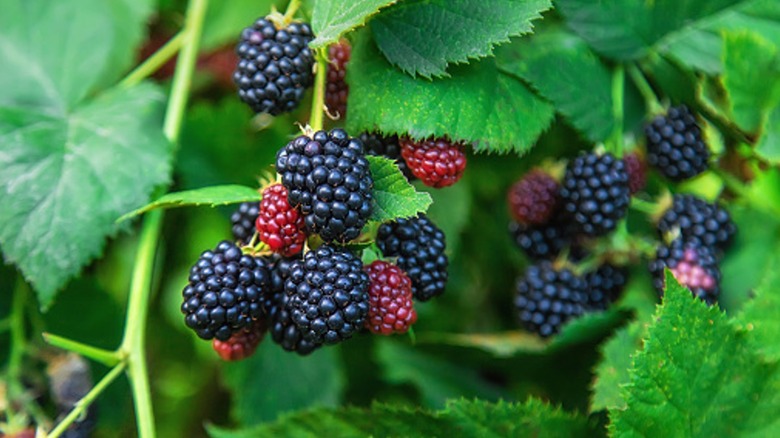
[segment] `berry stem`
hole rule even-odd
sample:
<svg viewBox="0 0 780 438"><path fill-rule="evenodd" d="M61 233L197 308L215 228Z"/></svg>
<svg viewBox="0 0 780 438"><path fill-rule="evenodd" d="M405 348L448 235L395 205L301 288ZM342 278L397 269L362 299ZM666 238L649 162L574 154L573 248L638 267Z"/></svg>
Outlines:
<svg viewBox="0 0 780 438"><path fill-rule="evenodd" d="M608 150L610 152L618 158L622 158L624 146L623 144L624 114L624 95L625 69L622 64L618 64L613 72L612 81L612 93L613 105L612 109L614 125L613 131L607 144Z"/></svg>
<svg viewBox="0 0 780 438"><path fill-rule="evenodd" d="M323 118L325 110L325 94L327 71L327 49L318 49L316 52L317 63L316 64L316 74L314 88L314 96L311 109L310 122L310 126L313 131L318 131L323 129Z"/></svg>
<svg viewBox="0 0 780 438"><path fill-rule="evenodd" d="M750 191L746 185L740 180L735 176L724 170L720 168L713 168L714 173L719 177L727 188L736 194L745 199L751 199L751 195Z"/></svg>
<svg viewBox="0 0 780 438"><path fill-rule="evenodd" d="M50 345L79 354L110 367L114 366L123 360L119 353L95 347L52 334L48 333L43 333L44 340Z"/></svg>
<svg viewBox="0 0 780 438"><path fill-rule="evenodd" d="M182 47L186 36L184 31L181 31L173 37L126 76L119 84L120 87L128 88L138 84L143 80L150 76L171 59Z"/></svg>
<svg viewBox="0 0 780 438"><path fill-rule="evenodd" d="M286 9L284 16L284 22L289 23L292 21L293 17L299 8L302 0L291 0Z"/></svg>
<svg viewBox="0 0 780 438"><path fill-rule="evenodd" d="M23 397L23 388L20 382L22 371L22 364L26 343L25 339L24 310L26 298L29 288L21 275L18 275L13 293L11 308L11 312L9 317L10 339L10 348L6 373L8 397L8 402L6 415L9 423L14 423L15 412L14 411L14 402L19 398Z"/></svg>
<svg viewBox="0 0 780 438"><path fill-rule="evenodd" d="M646 214L652 216L657 213L658 207L656 204L646 201L636 197L631 197L630 208L635 210Z"/></svg>
<svg viewBox="0 0 780 438"><path fill-rule="evenodd" d="M660 114L664 112L663 106L659 102L655 93L642 72L636 64L628 64L627 68L632 80L644 98L648 115Z"/></svg>

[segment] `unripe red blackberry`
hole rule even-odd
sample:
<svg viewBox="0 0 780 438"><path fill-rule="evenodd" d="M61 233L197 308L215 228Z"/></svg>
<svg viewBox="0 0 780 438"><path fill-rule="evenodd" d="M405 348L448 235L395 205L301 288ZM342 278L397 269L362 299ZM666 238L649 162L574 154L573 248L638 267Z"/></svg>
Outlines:
<svg viewBox="0 0 780 438"><path fill-rule="evenodd" d="M255 232L255 223L258 217L259 207L259 203L254 201L241 203L237 210L233 212L230 218L233 227L231 228L233 236L240 245L245 245L250 242Z"/></svg>
<svg viewBox="0 0 780 438"><path fill-rule="evenodd" d="M695 117L685 105L669 108L666 115L658 115L645 127L647 156L648 163L657 169L665 176L674 181L680 181L691 178L705 171L708 167L709 151L702 138L702 133Z"/></svg>
<svg viewBox="0 0 780 438"><path fill-rule="evenodd" d="M547 223L558 205L559 201L558 193L559 189L558 183L550 174L535 168L513 184L508 192L507 197L510 213L517 222L527 225L539 225Z"/></svg>
<svg viewBox="0 0 780 438"><path fill-rule="evenodd" d="M419 141L401 137L400 142L402 156L412 173L426 185L431 187L440 188L453 185L461 178L466 167L467 161L464 151L465 145L461 143L455 143L445 138L429 139Z"/></svg>
<svg viewBox="0 0 780 438"><path fill-rule="evenodd" d="M239 89L238 94L241 100L249 105L255 112L276 115L294 110L302 99L306 89L313 84L313 73L314 57L307 44L313 39L310 27L307 23L291 23L288 27L279 29L268 19L260 18L251 26L243 30L236 52L239 57L239 62L233 75L233 80Z"/></svg>
<svg viewBox="0 0 780 438"><path fill-rule="evenodd" d="M385 261L377 260L364 268L370 279L369 296L369 308L366 326L372 333L384 335L407 332L410 326L416 322L417 314L413 307L411 281L407 275L398 267Z"/></svg>
<svg viewBox="0 0 780 438"><path fill-rule="evenodd" d="M359 137L363 144L367 155L383 156L395 161L399 169L409 181L416 179L401 155L401 148L399 142L398 136L394 135L385 137L377 133L370 133L364 132Z"/></svg>
<svg viewBox="0 0 780 438"><path fill-rule="evenodd" d="M250 327L235 333L226 341L221 341L217 339L212 339L212 347L222 360L229 361L235 361L242 360L249 357L254 354L265 333L265 321L262 319L254 322Z"/></svg>
<svg viewBox="0 0 780 438"><path fill-rule="evenodd" d="M514 303L518 313L519 319L523 327L543 337L548 337L559 332L562 325L568 321L581 315L585 312L587 303L586 292L587 285L584 279L567 269L555 269L549 261L543 261L528 267L523 277L519 278L516 285L516 295Z"/></svg>
<svg viewBox="0 0 780 438"><path fill-rule="evenodd" d="M329 61L327 69L327 78L325 96L326 105L331 114L338 115L343 119L346 115L349 87L345 80L347 68L351 55L351 46L348 40L342 40L337 43L330 45L328 49L328 57Z"/></svg>
<svg viewBox="0 0 780 438"><path fill-rule="evenodd" d="M628 176L624 162L616 158L610 153L599 155L595 153L583 154L569 162L560 192L563 203L564 212L571 218L575 231L587 236L602 236L615 229L619 221L627 214L630 197L628 183Z"/></svg>
<svg viewBox="0 0 780 438"><path fill-rule="evenodd" d="M272 184L263 191L263 196L259 206L259 210L256 220L256 228L259 233L260 240L267 244L271 250L286 257L292 256L300 252L307 237L305 232L304 217L299 211L291 207L288 201L288 191L282 184Z"/></svg>
<svg viewBox="0 0 780 438"><path fill-rule="evenodd" d="M658 231L662 238L665 234L679 229L680 237L687 242L697 242L714 248L725 249L731 242L737 230L736 226L732 221L727 211L717 205L695 196L687 194L679 194L674 196L672 206L665 211L658 224Z"/></svg>
<svg viewBox="0 0 780 438"><path fill-rule="evenodd" d="M645 161L638 152L633 151L623 157L629 181L629 190L631 195L632 195L642 190L646 186L647 180L647 170Z"/></svg>
<svg viewBox="0 0 780 438"><path fill-rule="evenodd" d="M663 295L665 284L664 268L668 268L680 284L690 289L693 295L710 304L716 302L720 292L720 284L721 275L715 254L711 248L694 241L685 242L681 239L677 239L668 246L662 245L657 248L656 257L650 264L649 268L653 278L653 284L659 294Z"/></svg>

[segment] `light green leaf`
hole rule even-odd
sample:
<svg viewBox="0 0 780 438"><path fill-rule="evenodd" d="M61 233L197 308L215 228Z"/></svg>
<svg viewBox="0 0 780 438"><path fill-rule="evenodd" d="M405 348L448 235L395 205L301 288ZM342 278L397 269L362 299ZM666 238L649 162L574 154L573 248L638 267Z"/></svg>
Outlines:
<svg viewBox="0 0 780 438"><path fill-rule="evenodd" d="M366 20L371 16L378 13L380 9L396 2L398 0L352 0L348 1L338 0L319 0L315 3L312 20L312 28L316 38L310 43L311 47L322 47L337 41L345 33L365 24Z"/></svg>
<svg viewBox="0 0 780 438"><path fill-rule="evenodd" d="M197 189L178 192L168 193L154 201L140 208L125 214L118 219L117 222L123 221L153 210L162 208L166 209L190 206L207 206L214 207L220 205L227 205L244 202L253 201L260 201L262 197L258 189L239 185L223 185L221 186L213 186Z"/></svg>
<svg viewBox="0 0 780 438"><path fill-rule="evenodd" d="M348 71L350 117L347 121L349 129L355 132L377 130L387 134L409 135L414 138L438 137L447 136L456 141L474 142L477 151L526 152L551 122L554 115L552 106L536 96L519 80L498 70L492 58L453 68L449 78L430 80L412 78L390 65L380 53L370 38L361 38L353 47L352 62L362 68Z"/></svg>
<svg viewBox="0 0 780 438"><path fill-rule="evenodd" d="M366 156L374 182L372 211L371 220L381 222L392 220L398 218L405 218L415 216L419 213L424 213L432 202L431 196L425 192L418 192L407 180L393 160L378 156Z"/></svg>
<svg viewBox="0 0 780 438"><path fill-rule="evenodd" d="M642 344L641 340L646 330L646 323L638 321L634 321L629 325L616 331L614 336L600 347L602 358L595 370L595 376L593 384L593 394L591 402L591 411L597 411L606 409L625 408L622 386L630 382L629 371L633 362L633 355L641 349Z"/></svg>
<svg viewBox="0 0 780 438"><path fill-rule="evenodd" d="M379 48L389 61L411 75L420 75L426 77L446 75L447 65L451 63L465 63L470 59L490 56L495 46L509 41L509 37L522 35L531 32L533 28L532 21L541 18L541 13L551 7L551 0L495 0L488 2L481 0L418 0L403 2L389 9L371 22L371 28Z"/></svg>
<svg viewBox="0 0 780 438"><path fill-rule="evenodd" d="M69 113L51 113L24 107L0 106L0 206L0 241L6 261L16 264L36 289L41 305L45 308L50 305L56 291L90 261L101 253L105 238L118 230L115 221L120 215L145 203L154 187L167 182L169 177L171 148L161 132L164 98L155 86L143 84L135 88L113 90Z"/></svg>
<svg viewBox="0 0 780 438"><path fill-rule="evenodd" d="M780 106L777 106L768 116L762 129L762 134L756 145L755 150L758 155L776 165L780 163Z"/></svg>
<svg viewBox="0 0 780 438"><path fill-rule="evenodd" d="M769 112L780 102L780 59L777 46L756 34L748 32L726 33L724 40L724 52L723 84L728 94L729 108L732 118L743 131L755 133L764 125Z"/></svg>
<svg viewBox="0 0 780 438"><path fill-rule="evenodd" d="M764 358L775 361L780 360L780 345L777 341L780 337L780 295L780 271L772 269L756 289L754 298L747 303L742 311L738 316L738 321L742 329L747 331L751 344ZM775 253L771 258L768 264L776 268L780 262L780 258Z"/></svg>
<svg viewBox="0 0 780 438"><path fill-rule="evenodd" d="M612 436L774 436L780 429L780 376L777 365L764 363L749 347L746 334L738 331L716 307L709 307L676 282L667 270L664 299L648 331L643 351L636 356L631 373L631 382L625 389L626 409L610 409Z"/></svg>
<svg viewBox="0 0 780 438"><path fill-rule="evenodd" d="M582 132L594 143L606 140L614 129L612 110L611 73L581 38L560 30L554 30L523 39L502 47L497 56L499 68L503 71L516 75L527 81L542 95L554 103L557 111L565 115L578 130Z"/></svg>

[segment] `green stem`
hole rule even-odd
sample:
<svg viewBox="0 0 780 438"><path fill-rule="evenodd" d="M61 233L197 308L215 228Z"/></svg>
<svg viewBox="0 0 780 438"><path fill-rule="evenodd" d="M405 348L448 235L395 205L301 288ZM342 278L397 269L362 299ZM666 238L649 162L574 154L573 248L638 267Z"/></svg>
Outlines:
<svg viewBox="0 0 780 438"><path fill-rule="evenodd" d="M647 112L651 115L656 114L660 114L664 112L663 106L660 104L656 95L652 88L647 81L644 75L636 64L628 64L628 72L635 84L645 100Z"/></svg>
<svg viewBox="0 0 780 438"><path fill-rule="evenodd" d="M327 61L326 49L321 49L316 51L317 57L316 74L314 88L314 97L312 103L310 119L310 125L313 131L317 131L323 129L323 119L325 107L325 92L327 72Z"/></svg>
<svg viewBox="0 0 780 438"><path fill-rule="evenodd" d="M623 143L624 107L624 93L625 71L623 64L618 64L613 73L612 82L612 93L613 105L612 109L614 124L613 132L608 143L609 151L618 158L622 157L624 147Z"/></svg>
<svg viewBox="0 0 780 438"><path fill-rule="evenodd" d="M747 199L751 199L751 193L748 187L743 182L733 175L720 168L715 168L714 171L723 182L726 186L730 190L738 195L743 198Z"/></svg>
<svg viewBox="0 0 780 438"><path fill-rule="evenodd" d="M646 201L636 197L631 198L630 208L635 210L646 214L651 216L656 214L658 210L658 206L651 202Z"/></svg>
<svg viewBox="0 0 780 438"><path fill-rule="evenodd" d="M6 414L9 423L14 423L15 413L13 409L13 403L19 398L23 397L23 389L20 382L26 342L25 341L24 311L26 296L29 291L26 283L20 274L18 275L13 293L11 308L11 312L9 316L10 340L10 347L7 371L8 395L9 402L7 407Z"/></svg>
<svg viewBox="0 0 780 438"><path fill-rule="evenodd" d="M125 362L120 362L108 373L80 400L76 404L71 412L48 434L48 438L56 438L63 434L71 424L79 418L106 387L109 385L121 374L125 367Z"/></svg>
<svg viewBox="0 0 780 438"><path fill-rule="evenodd" d="M150 76L171 59L181 48L185 40L185 32L182 31L177 34L150 56L141 64L126 76L119 84L119 86L128 88L138 84L143 80Z"/></svg>
<svg viewBox="0 0 780 438"><path fill-rule="evenodd" d="M49 344L56 347L77 353L110 367L114 366L122 360L121 355L116 352L95 347L52 334L48 333L43 333L44 340Z"/></svg>
<svg viewBox="0 0 780 438"><path fill-rule="evenodd" d="M291 0L286 9L284 16L285 23L289 23L299 8L302 0Z"/></svg>

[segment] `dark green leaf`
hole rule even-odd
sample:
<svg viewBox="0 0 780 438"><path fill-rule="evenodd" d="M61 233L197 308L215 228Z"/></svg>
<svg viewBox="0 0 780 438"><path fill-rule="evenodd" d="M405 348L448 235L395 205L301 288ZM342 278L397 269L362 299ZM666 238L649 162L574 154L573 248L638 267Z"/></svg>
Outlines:
<svg viewBox="0 0 780 438"><path fill-rule="evenodd" d="M409 74L427 77L446 75L447 65L453 63L466 63L471 58L478 58L490 55L496 45L508 42L510 37L530 33L533 28L532 21L541 18L541 13L551 7L550 0L495 0L488 2L480 0L418 0L403 2L391 8L372 21L371 27L379 48L389 61Z"/></svg>
<svg viewBox="0 0 780 438"><path fill-rule="evenodd" d="M197 189L178 192L168 193L147 205L125 214L117 220L119 222L140 215L149 211L162 208L166 209L190 206L207 206L214 207L220 205L226 205L251 201L260 201L262 197L258 189L239 185L224 185L222 186L214 186Z"/></svg>
<svg viewBox="0 0 780 438"><path fill-rule="evenodd" d="M780 360L780 345L777 341L780 337L780 295L780 271L772 269L756 289L754 298L747 303L738 318L742 328L748 332L749 339L755 350L759 352L764 358L775 361ZM768 262L769 266L777 267L780 260L775 253Z"/></svg>
<svg viewBox="0 0 780 438"><path fill-rule="evenodd" d="M415 216L419 213L424 213L433 201L428 193L416 191L414 187L410 185L393 160L377 156L365 156L369 162L371 172L374 182L372 212L371 220L382 222L395 219Z"/></svg>
<svg viewBox="0 0 780 438"><path fill-rule="evenodd" d="M595 411L625 407L625 400L623 396L622 386L630 382L629 370L633 362L633 355L641 349L642 344L641 340L646 330L646 323L635 321L626 327L619 329L600 349L602 358L595 370L595 378L593 384L593 395L591 403L591 410Z"/></svg>
<svg viewBox="0 0 780 438"><path fill-rule="evenodd" d="M394 3L398 0L353 0L349 1L337 0L319 0L315 3L312 20L312 27L316 38L309 44L313 47L321 47L337 41L345 33L364 24L369 17L377 13L379 9Z"/></svg>
<svg viewBox="0 0 780 438"><path fill-rule="evenodd" d="M554 114L552 106L534 95L521 81L498 70L493 59L488 59L452 69L450 78L430 80L412 78L389 64L369 38L361 38L353 47L352 62L362 68L349 70L347 79L350 85L349 103L350 115L347 121L349 129L354 132L378 130L388 134L408 135L415 138L448 136L455 141L474 142L477 151L514 152L526 152L551 122Z"/></svg>

